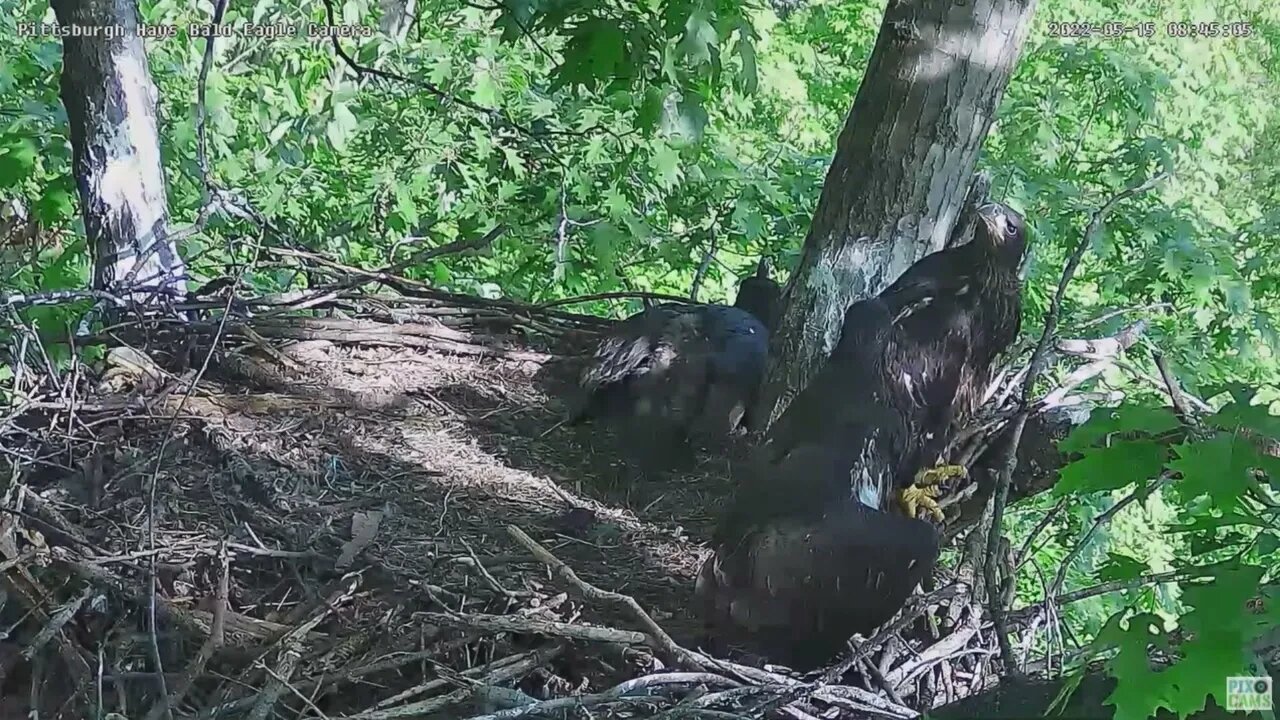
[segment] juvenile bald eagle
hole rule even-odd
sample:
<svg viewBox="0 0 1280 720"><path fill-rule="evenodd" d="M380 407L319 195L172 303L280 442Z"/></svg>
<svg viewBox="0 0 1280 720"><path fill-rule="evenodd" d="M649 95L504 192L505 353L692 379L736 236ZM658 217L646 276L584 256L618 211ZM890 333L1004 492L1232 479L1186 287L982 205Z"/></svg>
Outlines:
<svg viewBox="0 0 1280 720"><path fill-rule="evenodd" d="M895 615L917 584L931 573L941 545L936 526L915 516L918 505L940 518L930 485L964 470L950 466L919 472L937 462L952 425L975 411L998 354L1014 341L1020 327L1021 291L1017 273L1026 247L1022 217L995 203L981 208L973 242L924 257L878 296L853 304L846 313L839 343L815 378L786 409L753 459L734 468L738 489L713 538L714 553L700 572L697 591L714 633L748 630L755 645L776 660L803 667L828 661L853 633L868 634ZM889 501L896 495L905 515Z"/></svg>
<svg viewBox="0 0 1280 720"><path fill-rule="evenodd" d="M737 430L747 409L752 406L764 372L768 346L768 336L780 294L779 285L769 277L768 261L761 259L755 275L742 281L734 306L667 303L651 307L623 321L606 336L579 378L581 394L566 423L574 426L595 418L629 420L632 439L678 445L677 453L687 449L687 433L696 428L717 436ZM644 450L662 451L651 446Z"/></svg>

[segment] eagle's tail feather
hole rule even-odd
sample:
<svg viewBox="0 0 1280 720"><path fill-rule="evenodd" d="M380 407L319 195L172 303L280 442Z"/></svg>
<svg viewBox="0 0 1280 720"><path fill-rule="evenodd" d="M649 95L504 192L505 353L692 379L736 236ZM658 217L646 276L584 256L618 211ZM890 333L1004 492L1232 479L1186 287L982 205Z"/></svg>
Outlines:
<svg viewBox="0 0 1280 720"><path fill-rule="evenodd" d="M941 543L937 532L930 524L856 506L818 520L800 523L781 521L758 529L735 548L720 547L704 566L695 592L710 624L726 628L728 636L758 637L770 656L809 667L829 660L853 633L868 634L892 618L921 580L931 572Z"/></svg>

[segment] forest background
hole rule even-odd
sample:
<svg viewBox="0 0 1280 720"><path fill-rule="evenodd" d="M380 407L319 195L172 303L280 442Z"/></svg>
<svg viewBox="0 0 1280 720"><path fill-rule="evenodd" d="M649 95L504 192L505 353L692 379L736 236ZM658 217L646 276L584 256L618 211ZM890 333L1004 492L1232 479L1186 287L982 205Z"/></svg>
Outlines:
<svg viewBox="0 0 1280 720"><path fill-rule="evenodd" d="M784 273L796 264L834 147L876 40L886 3L816 0L761 6L727 0L547 3L525 0L417 3L411 17L399 5L350 0L329 5L260 0L231 6L227 21L267 24L284 19L358 25L380 16L381 34L340 39L348 64L326 39L233 37L219 43L206 90L210 178L233 190L303 247L350 265L374 268L412 255L426 239L435 244L476 237L501 223L506 233L478 253L447 256L405 269L405 275L445 290L538 303L609 291L639 291L725 301L762 254L775 259ZM1280 400L1276 321L1280 301L1280 9L1265 0L1100 2L1043 0L978 164L992 179L992 195L1028 216L1033 254L1027 270L1025 327L1039 329L1066 260L1091 215L1108 197L1162 171L1171 179L1125 203L1094 241L1067 292L1061 335L1106 336L1141 318L1149 323L1143 343L1158 349L1187 393L1274 431L1261 410ZM1098 516L1167 464L1191 479L1190 490L1152 492L1093 535L1068 575L1068 584L1187 571L1187 559L1207 548L1233 557L1242 547L1253 568L1276 567L1280 542L1272 515L1234 524L1248 464L1230 442L1205 454L1155 455L1140 442L1074 464L1053 495L1022 504L1009 520L1015 545L1063 495L1070 499L1034 563L1054 569ZM19 12L0 15L0 197L10 218L22 207L42 228L40 244L3 249L4 291L29 293L86 287L90 274L59 84L63 50L59 39L19 33L18 23L54 17L43 2L12 0ZM196 151L195 93L205 45L183 32L189 23L208 23L208 7L164 0L141 3L144 23L179 27L179 37L149 41L146 47L156 85L171 214L177 222L193 221L203 196ZM1171 628L1229 597L1188 604L1179 582L1161 582L1072 603L1066 616L1085 644L1128 613L1153 613ZM212 279L247 261L255 225L222 216L179 246L195 279ZM1149 355L1136 356L1096 378L1092 389L1123 393L1127 409L1114 427L1160 432L1165 421L1140 412L1165 402L1158 385L1134 379L1159 375ZM1063 23L1154 23L1151 37L1059 37ZM299 286L299 274L284 265L257 264L244 280L254 292L276 292ZM64 331L83 306L24 307L21 318L53 336ZM1245 24L1251 31L1218 37L1175 37L1168 23ZM639 309L639 301L599 300L576 308L618 318ZM1029 602L1044 590L1031 572L1019 576L1019 596ZM1224 466L1240 477L1230 498L1219 478ZM353 63L386 72L359 74Z"/></svg>

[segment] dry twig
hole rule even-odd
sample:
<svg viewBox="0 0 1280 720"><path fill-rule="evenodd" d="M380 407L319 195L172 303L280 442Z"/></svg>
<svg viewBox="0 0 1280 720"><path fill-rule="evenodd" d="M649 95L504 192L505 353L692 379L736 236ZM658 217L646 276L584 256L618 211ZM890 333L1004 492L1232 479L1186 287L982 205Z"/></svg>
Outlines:
<svg viewBox="0 0 1280 720"><path fill-rule="evenodd" d="M627 610L646 628L648 642L656 649L664 653L668 660L696 670L705 670L704 665L696 655L678 646L672 639L633 598L617 593L603 590L581 580L573 570L517 527L509 525L506 531L519 543L531 552L537 559L550 567L554 574L567 582L585 598Z"/></svg>
<svg viewBox="0 0 1280 720"><path fill-rule="evenodd" d="M1010 440L1001 464L993 499L991 524L986 545L987 562L983 565L988 598L992 600L990 609L995 627L1000 653L1006 672L1018 674L1004 618L1005 610L1001 602L995 562L1000 542L1002 524L1011 478L1017 464L1017 449L1031 409L1034 386L1048 359L1048 350L1055 334L1067 288L1085 254L1102 231L1106 218L1121 201L1150 190L1168 175L1162 173L1144 182L1130 187L1111 198L1093 214L1079 242L1069 257L1046 315L1044 329L1034 349L1022 387L1021 407L1013 419L1010 431Z"/></svg>

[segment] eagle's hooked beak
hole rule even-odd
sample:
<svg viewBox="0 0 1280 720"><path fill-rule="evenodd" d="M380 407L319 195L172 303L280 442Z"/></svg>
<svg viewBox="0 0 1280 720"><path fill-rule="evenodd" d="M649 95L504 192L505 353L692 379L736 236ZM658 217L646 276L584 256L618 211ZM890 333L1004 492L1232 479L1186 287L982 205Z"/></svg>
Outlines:
<svg viewBox="0 0 1280 720"><path fill-rule="evenodd" d="M995 202L989 202L979 207L976 212L992 237L997 240L1003 237L1009 220L1002 205Z"/></svg>

